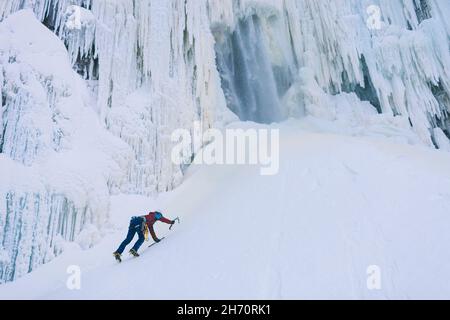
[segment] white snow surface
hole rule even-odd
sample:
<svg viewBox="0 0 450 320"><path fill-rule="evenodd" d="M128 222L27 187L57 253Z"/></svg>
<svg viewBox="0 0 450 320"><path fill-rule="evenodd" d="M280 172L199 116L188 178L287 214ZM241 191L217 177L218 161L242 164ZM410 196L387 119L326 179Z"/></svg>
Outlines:
<svg viewBox="0 0 450 320"><path fill-rule="evenodd" d="M450 215L450 153L430 149L426 147L389 141L375 133L356 137L331 122L309 118L302 120L292 120L270 127L281 129L280 172L274 176L260 176L257 166L194 166L190 168L182 185L173 191L151 199L143 196L121 195L112 197L111 218L114 226L95 247L84 251L76 244L67 244L63 254L14 282L0 286L0 299L53 299L269 299L312 298L381 299L450 298L450 254L448 250ZM150 210L161 210L169 218L180 217L182 222L169 231L166 224L157 224L157 235L167 237L161 243L147 249L148 242L143 245L140 258L132 258L124 253L125 260L119 265L111 255L125 235L130 216L146 213ZM81 290L69 290L66 286L67 268L73 264L81 269ZM381 271L381 290L367 290L367 267L377 265ZM255 128L253 123L235 123L232 127Z"/></svg>

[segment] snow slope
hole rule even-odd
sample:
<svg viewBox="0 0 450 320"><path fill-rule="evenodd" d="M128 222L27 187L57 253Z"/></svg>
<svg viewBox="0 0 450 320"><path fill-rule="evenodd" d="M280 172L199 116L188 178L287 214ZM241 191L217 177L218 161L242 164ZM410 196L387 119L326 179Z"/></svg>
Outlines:
<svg viewBox="0 0 450 320"><path fill-rule="evenodd" d="M300 121L293 119L275 127L281 128L280 173L274 176L260 176L258 166L192 166L180 187L155 199L138 196L117 196L112 199L111 214L115 227L96 247L84 251L74 244L69 245L61 256L14 282L0 286L0 298L79 299L234 298L373 298L378 299L409 298L450 298L450 253L448 249L450 215L450 153L388 140L374 133L357 136L325 121L309 117ZM169 232L166 225L160 224L156 233L168 236L163 242L145 251L139 259L128 258L120 265L115 262L111 254L124 236L129 217L153 209L160 209L170 217L181 216L182 223ZM68 277L66 270L69 265L79 265L82 271L81 290L68 290L65 284ZM381 271L381 290L368 291L366 269L371 265L378 265ZM256 127L251 123L238 123L233 126Z"/></svg>

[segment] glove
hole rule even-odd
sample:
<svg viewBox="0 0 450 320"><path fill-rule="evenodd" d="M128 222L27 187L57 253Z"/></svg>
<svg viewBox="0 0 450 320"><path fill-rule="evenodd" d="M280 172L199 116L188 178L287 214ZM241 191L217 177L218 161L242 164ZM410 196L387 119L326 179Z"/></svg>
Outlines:
<svg viewBox="0 0 450 320"><path fill-rule="evenodd" d="M171 223L171 225L175 224L175 220L172 220Z"/></svg>
<svg viewBox="0 0 450 320"><path fill-rule="evenodd" d="M162 240L159 239L154 239L155 242L158 243Z"/></svg>

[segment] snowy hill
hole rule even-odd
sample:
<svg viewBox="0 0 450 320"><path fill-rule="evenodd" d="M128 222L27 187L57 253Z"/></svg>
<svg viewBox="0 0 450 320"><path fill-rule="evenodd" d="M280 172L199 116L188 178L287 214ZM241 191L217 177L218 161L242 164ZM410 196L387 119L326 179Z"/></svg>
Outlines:
<svg viewBox="0 0 450 320"><path fill-rule="evenodd" d="M84 251L75 245L69 245L60 257L18 280L0 287L0 298L78 299L243 298L447 298L450 294L450 263L448 226L450 222L450 154L423 147L394 143L378 137L356 137L328 132L318 132L316 120L310 119L303 121L290 121L280 126L281 130L280 173L274 176L260 176L258 168L247 166L194 166L181 187L156 199L134 196L113 196L111 211L115 226L95 248ZM122 239L130 216L146 212L149 208L160 208L170 217L180 216L182 222L169 231L162 223L157 230L160 236L168 235L163 242L145 251L139 259L128 258L119 266L111 255ZM81 290L69 290L66 286L68 275L65 271L69 265L79 265L81 269ZM381 271L381 290L367 290L367 267L378 265ZM328 123L319 122L323 128Z"/></svg>

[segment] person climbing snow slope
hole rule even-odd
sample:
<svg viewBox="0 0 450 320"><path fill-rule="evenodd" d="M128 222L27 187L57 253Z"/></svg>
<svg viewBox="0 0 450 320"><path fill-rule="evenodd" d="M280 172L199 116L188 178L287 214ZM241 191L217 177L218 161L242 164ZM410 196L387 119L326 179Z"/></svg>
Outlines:
<svg viewBox="0 0 450 320"><path fill-rule="evenodd" d="M119 247L113 254L116 259L121 263L121 256L126 247L133 239L136 233L138 234L138 239L133 247L129 252L131 254L136 257L139 257L138 251L144 240L148 239L148 232L156 243L160 242L155 233L153 226L157 221L160 221L172 225L174 224L176 219L174 220L170 220L164 217L161 212L155 211L157 212L151 212L144 216L135 216L131 218L127 235L125 240L121 243Z"/></svg>

